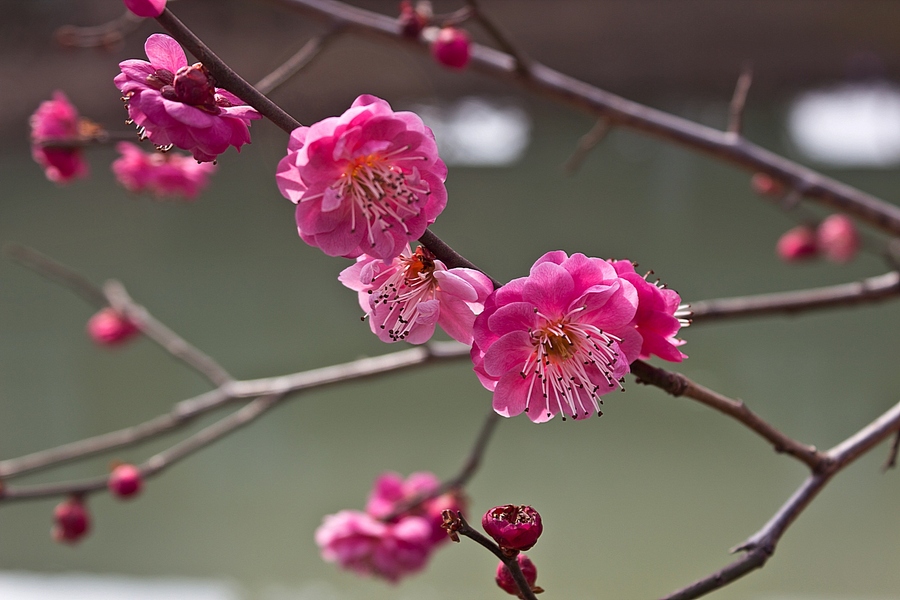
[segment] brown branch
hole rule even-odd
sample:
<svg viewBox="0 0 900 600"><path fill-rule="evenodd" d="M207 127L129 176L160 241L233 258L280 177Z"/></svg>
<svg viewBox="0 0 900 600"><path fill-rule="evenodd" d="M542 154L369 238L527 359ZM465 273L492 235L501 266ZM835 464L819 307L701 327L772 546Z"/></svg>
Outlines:
<svg viewBox="0 0 900 600"><path fill-rule="evenodd" d="M774 314L793 314L805 311L883 301L900 295L900 272L894 271L855 282L813 289L691 302L692 323L697 323L728 318L759 316Z"/></svg>
<svg viewBox="0 0 900 600"><path fill-rule="evenodd" d="M61 46L72 48L105 48L109 49L117 46L123 41L125 36L137 29L144 19L127 10L122 14L109 22L94 26L83 27L70 25L62 26L55 31L54 37Z"/></svg>
<svg viewBox="0 0 900 600"><path fill-rule="evenodd" d="M300 72L311 63L340 32L341 28L336 26L324 34L311 39L293 55L281 65L253 86L262 93L268 95L292 77Z"/></svg>
<svg viewBox="0 0 900 600"><path fill-rule="evenodd" d="M43 254L32 248L13 242L8 242L3 245L3 252L21 265L31 270L45 278L70 290L95 308L99 309L108 306L108 302L102 290L92 282L76 271Z"/></svg>
<svg viewBox="0 0 900 600"><path fill-rule="evenodd" d="M110 304L115 310L129 319L146 335L174 357L191 367L217 387L223 386L234 380L232 376L222 367L210 357L189 343L153 317L145 308L135 303L130 297L122 284L114 280L109 280L104 287L104 292Z"/></svg>
<svg viewBox="0 0 900 600"><path fill-rule="evenodd" d="M655 137L684 146L753 172L763 172L795 189L802 195L852 215L888 233L900 236L900 208L789 160L728 132L711 128L623 98L556 71L535 61L530 64L530 77L524 78L517 73L515 58L505 53L473 43L470 67L494 76L509 78L531 89L584 110L598 117L607 117L613 126L625 126ZM424 42L405 39L401 35L396 19L332 0L271 0L288 7L314 13L342 23L356 30L404 42L411 48L428 51Z"/></svg>
<svg viewBox="0 0 900 600"><path fill-rule="evenodd" d="M631 364L631 371L638 383L653 385L662 389L675 397L685 396L693 399L733 418L768 441L778 453L785 453L804 463L815 472L821 470L827 462L827 458L813 447L802 444L787 436L752 411L741 401L729 398L694 382L682 374L666 371L639 360Z"/></svg>
<svg viewBox="0 0 900 600"><path fill-rule="evenodd" d="M885 472L896 467L898 455L900 452L900 430L898 430L893 439L887 458L882 466L882 471Z"/></svg>
<svg viewBox="0 0 900 600"><path fill-rule="evenodd" d="M567 174L572 175L578 170L590 151L600 143L608 135L612 128L610 122L605 118L600 118L588 132L581 137L575 150L564 165L564 170Z"/></svg>
<svg viewBox="0 0 900 600"><path fill-rule="evenodd" d="M733 95L729 107L729 119L726 131L736 137L740 136L742 132L743 116L745 108L747 96L752 82L752 68L750 64L746 62L737 81Z"/></svg>
<svg viewBox="0 0 900 600"><path fill-rule="evenodd" d="M491 410L485 419L479 434L460 472L452 478L445 481L435 490L429 493L419 494L400 504L390 513L381 520L389 522L412 510L421 504L451 491L464 488L479 467L489 442L495 430L501 419L497 413Z"/></svg>
<svg viewBox="0 0 900 600"><path fill-rule="evenodd" d="M485 13L480 5L480 0L467 0L468 7L470 7L475 18L495 41L500 46L502 50L514 58L515 62L515 71L519 76L527 78L530 74L530 66L532 61L511 41L509 37L496 22Z"/></svg>
<svg viewBox="0 0 900 600"><path fill-rule="evenodd" d="M302 124L295 119L255 88L229 67L170 11L167 7L157 20L171 35L207 68L220 86L233 93L283 130L289 133Z"/></svg>

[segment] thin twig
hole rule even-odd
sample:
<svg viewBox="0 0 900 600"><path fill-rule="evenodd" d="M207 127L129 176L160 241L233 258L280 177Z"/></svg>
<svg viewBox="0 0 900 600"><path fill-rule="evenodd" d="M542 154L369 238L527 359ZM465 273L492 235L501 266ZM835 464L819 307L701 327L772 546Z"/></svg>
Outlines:
<svg viewBox="0 0 900 600"><path fill-rule="evenodd" d="M741 138L737 139L730 133L702 125L626 99L554 70L535 61L531 62L529 78L519 77L514 56L474 43L470 67L495 76L511 78L518 83L598 116L606 116L614 126L625 126L658 138L705 153L754 173L763 172L797 190L802 195L852 215L888 233L900 236L900 208L787 159ZM428 50L426 43L402 38L396 19L332 0L271 0L282 5L327 17L358 30L405 42L410 47L424 52Z"/></svg>
<svg viewBox="0 0 900 600"><path fill-rule="evenodd" d="M515 58L515 69L518 74L523 77L528 77L530 73L530 66L532 61L516 46L498 24L483 11L479 0L467 0L467 3L471 9L474 16L491 37L496 41L503 51Z"/></svg>
<svg viewBox="0 0 900 600"><path fill-rule="evenodd" d="M143 307L133 301L121 283L111 279L104 285L104 292L111 306L137 325L140 330L174 357L191 367L206 378L215 386L220 387L233 381L233 377L218 363L157 320Z"/></svg>
<svg viewBox="0 0 900 600"><path fill-rule="evenodd" d="M139 141L139 137L135 131L112 131L102 130L94 135L71 138L45 138L34 143L46 148L81 148L100 145L106 145L113 142L124 141Z"/></svg>
<svg viewBox="0 0 900 600"><path fill-rule="evenodd" d="M43 254L32 248L13 242L8 242L3 245L3 252L21 265L33 271L47 279L67 288L84 299L87 303L98 309L108 306L108 301L102 290L88 279L73 269Z"/></svg>
<svg viewBox="0 0 900 600"><path fill-rule="evenodd" d="M693 324L727 318L759 316L774 314L794 314L811 310L883 301L900 295L900 272L894 271L852 283L804 290L700 301L690 303Z"/></svg>
<svg viewBox="0 0 900 600"><path fill-rule="evenodd" d="M124 37L138 28L144 19L133 14L129 9L122 14L109 22L94 26L84 27L69 25L58 28L54 34L57 43L65 47L88 48L94 48L98 47L109 48L116 46L123 41Z"/></svg>
<svg viewBox="0 0 900 600"><path fill-rule="evenodd" d="M308 66L340 32L340 27L336 26L324 34L310 39L299 50L276 69L259 81L254 87L263 94L270 94L288 80Z"/></svg>
<svg viewBox="0 0 900 600"><path fill-rule="evenodd" d="M684 396L698 401L733 418L768 441L778 453L785 453L804 463L813 471L819 471L826 462L826 457L812 446L804 445L787 436L749 409L742 401L729 398L694 382L680 373L666 371L639 360L631 364L631 371L637 379L638 383L650 384L659 387L675 397Z"/></svg>
<svg viewBox="0 0 900 600"><path fill-rule="evenodd" d="M167 8L156 19L171 35L207 68L220 86L233 93L283 130L288 133L301 126L299 122L251 85L231 69Z"/></svg>
<svg viewBox="0 0 900 600"><path fill-rule="evenodd" d="M474 269L484 272L463 256L443 241L429 229L426 229L425 233L419 238L419 242L426 246L429 250L449 268L462 267ZM498 280L493 278L488 275L494 287L499 288L503 284Z"/></svg>
<svg viewBox="0 0 900 600"><path fill-rule="evenodd" d="M595 123L591 129L581 137L575 150L564 165L564 171L569 175L574 175L581 166L584 160L592 149L596 147L608 135L612 128L608 119L604 118L600 118Z"/></svg>
<svg viewBox="0 0 900 600"><path fill-rule="evenodd" d="M445 481L435 490L429 493L419 494L400 504L390 513L381 520L389 522L412 510L421 504L451 491L464 488L479 467L489 442L495 430L501 419L497 413L491 410L485 419L479 434L466 461L458 474L452 478Z"/></svg>
<svg viewBox="0 0 900 600"><path fill-rule="evenodd" d="M885 472L896 467L898 457L898 453L900 453L900 430L898 430L893 439L887 458L882 466L882 471Z"/></svg>
<svg viewBox="0 0 900 600"><path fill-rule="evenodd" d="M744 66L736 84L729 108L729 119L726 131L736 137L742 135L743 116L747 97L752 81L753 74L752 67L748 61Z"/></svg>

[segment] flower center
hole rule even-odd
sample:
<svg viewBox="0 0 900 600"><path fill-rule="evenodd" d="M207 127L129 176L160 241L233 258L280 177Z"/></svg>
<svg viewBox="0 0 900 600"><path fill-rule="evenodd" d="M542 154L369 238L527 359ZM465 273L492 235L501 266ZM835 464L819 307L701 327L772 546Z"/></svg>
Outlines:
<svg viewBox="0 0 900 600"><path fill-rule="evenodd" d="M215 81L205 66L198 62L192 65L182 67L174 74L166 69L158 69L151 75L147 77L146 83L159 90L161 95L168 100L184 103L213 114L218 114L220 110L215 93Z"/></svg>
<svg viewBox="0 0 900 600"><path fill-rule="evenodd" d="M387 329L390 337L394 341L400 341L406 338L419 317L419 304L424 301L433 299L438 285L433 275L435 267L433 254L420 245L412 255L398 257L402 267L395 270L379 288L369 291L373 296L373 312L371 317L381 329Z"/></svg>
<svg viewBox="0 0 900 600"><path fill-rule="evenodd" d="M397 165L391 154L404 153L408 148L402 148L390 154L382 155L377 153L359 157L349 163L344 173L334 186L339 200L349 196L353 204L351 208L351 231L356 231L358 217L366 225L368 242L375 247L375 231L384 231L397 225L403 229L404 234L408 235L409 231L405 223L406 219L418 215L420 211L418 204L422 196L430 194L428 183L420 179L417 168L407 172Z"/></svg>
<svg viewBox="0 0 900 600"><path fill-rule="evenodd" d="M529 332L534 349L520 373L523 378L531 378L527 397L529 401L536 386L540 386L540 392L547 402L549 418L551 414L550 407L555 406L565 419L567 414L574 419L589 416L591 409L601 415L599 396L617 386L621 388L621 383L614 375L620 356L617 344L621 339L590 324L578 322L577 317L584 307L577 307L559 319L551 319L536 311L544 321L540 327Z"/></svg>

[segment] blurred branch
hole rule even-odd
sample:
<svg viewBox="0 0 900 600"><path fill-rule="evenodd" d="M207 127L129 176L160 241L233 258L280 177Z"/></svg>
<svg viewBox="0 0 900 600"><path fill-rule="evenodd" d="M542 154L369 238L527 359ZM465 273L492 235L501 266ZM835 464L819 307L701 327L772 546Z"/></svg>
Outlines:
<svg viewBox="0 0 900 600"><path fill-rule="evenodd" d="M626 99L561 73L535 61L530 62L529 77L521 77L517 69L517 61L513 56L479 44L472 44L471 68L501 78L508 78L538 92L586 111L598 117L606 117L613 126L624 126L670 142L684 146L753 172L764 172L802 195L852 215L888 233L900 236L900 208L778 155L729 132L714 129ZM399 41L424 52L428 49L424 42L402 38L396 18L348 5L334 0L270 0L287 7L327 17L357 31Z"/></svg>
<svg viewBox="0 0 900 600"><path fill-rule="evenodd" d="M792 314L811 310L878 302L900 296L900 272L894 271L855 282L826 287L794 291L691 302L692 323L697 323L728 318L759 316L774 314Z"/></svg>
<svg viewBox="0 0 900 600"><path fill-rule="evenodd" d="M54 36L58 44L64 47L73 48L102 48L110 50L119 46L127 35L138 28L144 19L133 14L129 9L122 14L109 22L94 26L85 27L70 25L63 26L56 30Z"/></svg>
<svg viewBox="0 0 900 600"><path fill-rule="evenodd" d="M752 68L748 62L744 66L736 84L729 108L729 119L726 131L737 137L741 136L742 132L743 118L747 97L752 81Z"/></svg>
<svg viewBox="0 0 900 600"><path fill-rule="evenodd" d="M340 34L342 28L337 25L324 34L312 38L283 64L259 81L254 87L262 93L268 95L284 83L307 67L325 48L331 42Z"/></svg>
<svg viewBox="0 0 900 600"><path fill-rule="evenodd" d="M484 12L480 4L480 0L466 0L471 10L474 17L497 43L501 48L505 52L514 58L515 62L515 70L518 75L526 78L530 76L530 69L531 61L511 40L498 24Z"/></svg>
<svg viewBox="0 0 900 600"><path fill-rule="evenodd" d="M567 174L572 175L578 170L590 151L606 138L612 128L610 122L605 118L600 118L588 132L581 137L575 150L564 165L564 170Z"/></svg>
<svg viewBox="0 0 900 600"><path fill-rule="evenodd" d="M31 248L14 242L8 242L3 245L3 252L21 265L33 271L51 281L69 289L95 308L99 309L108 305L107 298L101 289L92 282L78 272Z"/></svg>

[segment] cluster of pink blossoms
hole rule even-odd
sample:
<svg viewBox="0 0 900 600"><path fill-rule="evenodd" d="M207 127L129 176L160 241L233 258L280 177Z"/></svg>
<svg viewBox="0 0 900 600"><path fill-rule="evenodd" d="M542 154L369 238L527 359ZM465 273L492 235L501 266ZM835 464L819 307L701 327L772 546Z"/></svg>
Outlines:
<svg viewBox="0 0 900 600"><path fill-rule="evenodd" d="M437 546L449 539L442 527L443 520L441 514L443 510L459 511L463 508L461 498L451 492L427 501L410 510L395 514L406 503L418 496L434 492L439 486L439 480L429 472L412 473L405 481L397 473L385 473L378 478L368 500L365 511L345 510L327 516L316 532L315 538L324 559L360 574L381 577L395 584L404 576L422 570Z"/></svg>
<svg viewBox="0 0 900 600"><path fill-rule="evenodd" d="M160 148L167 148L173 145L191 152L196 160L202 162L213 161L231 145L239 150L242 145L250 142L249 122L262 116L227 90L215 87L213 78L201 63L188 64L184 51L175 40L165 34L153 34L146 40L145 49L149 62L141 60L127 60L120 63L121 72L114 80L117 87L122 93L131 121L135 123L142 137L148 138Z"/></svg>
<svg viewBox="0 0 900 600"><path fill-rule="evenodd" d="M157 197L167 197L180 196L193 200L206 186L210 175L216 171L216 165L208 162L200 163L186 156L172 152L145 152L131 142L120 142L115 146L122 156L112 163L112 169L118 181L128 190L135 193L148 192Z"/></svg>
<svg viewBox="0 0 900 600"><path fill-rule="evenodd" d="M63 143L67 141L76 142L92 133L97 127L89 121L80 118L76 109L62 91L55 91L52 99L41 103L35 113L31 115L29 122L31 127L32 157L43 168L47 178L56 183L64 183L86 176L88 172L88 165L83 156L82 149L74 145L69 147L46 145L51 140Z"/></svg>
<svg viewBox="0 0 900 600"><path fill-rule="evenodd" d="M386 101L369 95L362 95L341 116L328 118L309 127L300 126L291 133L287 155L277 166L276 180L281 193L296 205L296 218L299 234L304 241L331 256L358 257L362 255L389 261L400 255L409 242L420 237L445 207L447 195L444 185L448 169L439 158L433 132L412 112L394 112Z"/></svg>
<svg viewBox="0 0 900 600"><path fill-rule="evenodd" d="M476 373L484 386L494 392L493 407L499 414L509 417L525 412L534 423L548 421L557 414L580 420L600 411L601 396L621 387L621 380L634 360L654 354L667 360L681 361L685 356L676 348L683 343L674 337L685 322L679 309L680 298L675 292L650 283L635 273L633 265L626 261L608 261L579 254L568 256L561 250L544 254L532 267L529 276L513 280L500 288L486 301L484 309L474 322L474 342L471 353Z"/></svg>

